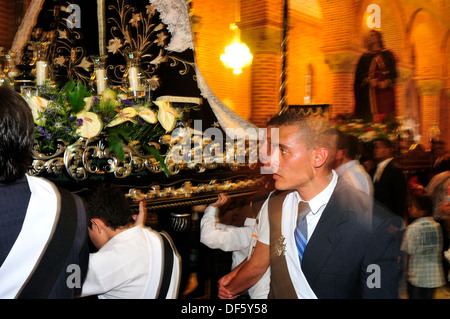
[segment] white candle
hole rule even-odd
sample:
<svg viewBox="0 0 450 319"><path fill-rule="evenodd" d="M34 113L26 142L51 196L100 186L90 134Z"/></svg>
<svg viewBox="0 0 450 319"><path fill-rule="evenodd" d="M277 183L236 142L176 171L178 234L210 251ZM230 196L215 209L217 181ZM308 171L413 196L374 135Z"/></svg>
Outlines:
<svg viewBox="0 0 450 319"><path fill-rule="evenodd" d="M139 91L138 74L138 68L136 67L130 67L128 71L129 75L130 90L133 91Z"/></svg>
<svg viewBox="0 0 450 319"><path fill-rule="evenodd" d="M47 62L45 61L37 61L36 64L36 85L41 86L39 85L44 85L47 77Z"/></svg>
<svg viewBox="0 0 450 319"><path fill-rule="evenodd" d="M96 71L97 85L97 92L100 96L102 92L106 90L106 82L105 77L106 79L106 74L105 69L99 69Z"/></svg>

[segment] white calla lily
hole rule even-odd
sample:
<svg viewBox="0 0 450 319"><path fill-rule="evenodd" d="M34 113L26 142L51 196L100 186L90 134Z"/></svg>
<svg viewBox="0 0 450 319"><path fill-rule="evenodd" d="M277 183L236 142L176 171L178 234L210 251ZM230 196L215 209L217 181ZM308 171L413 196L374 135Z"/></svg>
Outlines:
<svg viewBox="0 0 450 319"><path fill-rule="evenodd" d="M89 96L91 97L85 97L84 100L86 104L85 105L82 112L86 112L90 110L93 104L93 102L94 96Z"/></svg>
<svg viewBox="0 0 450 319"><path fill-rule="evenodd" d="M127 121L130 121L136 124L136 121L133 119L138 113L134 107L128 107L121 110L119 110L117 115L114 118L107 126L108 127L112 127L123 123Z"/></svg>
<svg viewBox="0 0 450 319"><path fill-rule="evenodd" d="M139 116L144 120L149 123L152 124L156 123L158 120L156 112L155 112L149 108L148 108L144 106L141 106L136 108L137 111Z"/></svg>
<svg viewBox="0 0 450 319"><path fill-rule="evenodd" d="M102 130L103 126L103 124L101 120L99 115L92 112L85 111L87 112L82 112L77 115L77 119L82 119L83 121L81 126L77 128L77 134L82 137L85 138L91 138L96 136L100 134Z"/></svg>
<svg viewBox="0 0 450 319"><path fill-rule="evenodd" d="M155 101L154 103L159 107L158 114L158 120L164 129L168 132L172 131L175 127L177 120L178 113L171 107L171 103L167 101Z"/></svg>
<svg viewBox="0 0 450 319"><path fill-rule="evenodd" d="M39 125L41 126L45 124L45 119L41 117L41 113L46 109L49 102L48 100L38 96L34 96L29 99L28 100L27 102L32 112L33 117L35 124Z"/></svg>

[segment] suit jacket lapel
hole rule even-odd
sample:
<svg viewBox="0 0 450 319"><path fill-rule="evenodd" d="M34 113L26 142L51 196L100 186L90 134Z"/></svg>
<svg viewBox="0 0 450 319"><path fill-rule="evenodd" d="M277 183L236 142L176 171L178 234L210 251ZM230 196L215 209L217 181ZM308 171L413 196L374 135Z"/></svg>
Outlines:
<svg viewBox="0 0 450 319"><path fill-rule="evenodd" d="M304 252L302 264L302 270L306 277L310 285L314 289L314 282L323 267L339 242L341 237L338 226L347 219L346 215L341 209L341 205L339 205L338 198L339 189L342 185L338 182L332 195L308 243Z"/></svg>
<svg viewBox="0 0 450 319"><path fill-rule="evenodd" d="M385 178L382 177L389 176L390 172L389 174L391 168L393 164L393 160L391 160L381 171L379 176L377 180L373 182L375 183L373 184L382 182Z"/></svg>

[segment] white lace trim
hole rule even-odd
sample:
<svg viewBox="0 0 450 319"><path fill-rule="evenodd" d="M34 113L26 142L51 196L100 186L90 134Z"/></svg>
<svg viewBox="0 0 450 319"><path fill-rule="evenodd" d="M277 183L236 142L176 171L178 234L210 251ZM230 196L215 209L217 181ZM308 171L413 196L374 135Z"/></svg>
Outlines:
<svg viewBox="0 0 450 319"><path fill-rule="evenodd" d="M172 34L172 39L166 49L172 51L181 52L189 48L194 50L192 35L190 26L188 9L185 0L149 0L150 3L154 5L160 14L162 22L166 24L170 33ZM195 66L197 78L197 84L203 97L207 100L218 120L221 127L226 129L229 128L233 129L237 128L241 128L245 130L258 128L256 126L242 118L231 110L218 99L211 90L205 80L198 68L195 61Z"/></svg>
<svg viewBox="0 0 450 319"><path fill-rule="evenodd" d="M18 51L22 50L28 42L30 37L31 32L37 21L38 16L44 2L44 0L33 0L30 4L18 30L13 41L11 49L13 51Z"/></svg>
<svg viewBox="0 0 450 319"><path fill-rule="evenodd" d="M227 128L232 129L241 128L245 130L250 129L249 131L251 131L258 128L253 124L244 119L235 113L219 100L214 94L209 87L206 81L198 68L196 63L197 84L200 90L201 94L208 102L217 118L219 123L221 127L227 129ZM257 139L256 135L251 137Z"/></svg>
<svg viewBox="0 0 450 319"><path fill-rule="evenodd" d="M171 34L171 41L166 48L169 51L182 52L188 49L192 49L194 48L193 44L187 4L185 0L149 0L149 2L155 6L160 15L162 22L167 25L168 29Z"/></svg>

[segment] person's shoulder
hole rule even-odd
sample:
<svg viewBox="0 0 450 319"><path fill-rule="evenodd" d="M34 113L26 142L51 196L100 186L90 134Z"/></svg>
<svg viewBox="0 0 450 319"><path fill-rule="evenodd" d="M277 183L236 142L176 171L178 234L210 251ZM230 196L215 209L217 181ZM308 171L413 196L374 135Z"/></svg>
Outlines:
<svg viewBox="0 0 450 319"><path fill-rule="evenodd" d="M388 209L383 205L379 203L376 201L374 201L373 210L373 221L374 225L386 223L390 224L396 227L401 229L405 228L405 224L403 220L400 216L395 214Z"/></svg>
<svg viewBox="0 0 450 319"><path fill-rule="evenodd" d="M348 183L345 179L339 178L335 188L329 202L337 212L340 211L346 215L349 214L354 217L360 222L366 222L370 219L371 211L373 204L373 200L370 196L359 189L355 187Z"/></svg>
<svg viewBox="0 0 450 319"><path fill-rule="evenodd" d="M404 173L402 168L399 164L395 159L392 159L386 166L384 170L387 171L389 171L399 173L401 172L402 174Z"/></svg>

